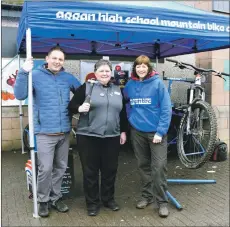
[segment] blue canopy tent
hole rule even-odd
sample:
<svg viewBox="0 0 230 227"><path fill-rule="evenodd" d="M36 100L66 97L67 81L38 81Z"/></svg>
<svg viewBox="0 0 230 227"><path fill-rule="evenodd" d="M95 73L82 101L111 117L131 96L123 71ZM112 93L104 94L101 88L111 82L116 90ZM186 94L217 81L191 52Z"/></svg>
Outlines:
<svg viewBox="0 0 230 227"><path fill-rule="evenodd" d="M67 54L77 55L80 54L105 56L103 55L116 56L137 56L141 54L147 55L151 58L161 58L180 55L221 49L230 47L229 34L229 17L215 14L199 10L173 2L134 2L117 1L115 2L102 2L78 1L80 2L52 1L25 1L19 25L17 39L17 49L19 54L27 52L27 57L31 57L32 54L46 54L50 48L57 44L61 46ZM33 179L34 209L33 217L38 217L37 205L35 167L33 124L33 116L32 75L30 72L28 86L30 139Z"/></svg>
<svg viewBox="0 0 230 227"><path fill-rule="evenodd" d="M145 54L152 58L162 58L166 57L207 51L226 48L230 47L229 36L229 17L200 10L174 2L124 2L91 2L87 1L73 2L60 1L55 2L24 2L24 4L18 31L17 42L17 48L19 53L25 52L25 36L27 27L31 28L32 34L32 53L46 53L51 47L57 43L69 54L75 54L121 56L137 56L141 54Z"/></svg>

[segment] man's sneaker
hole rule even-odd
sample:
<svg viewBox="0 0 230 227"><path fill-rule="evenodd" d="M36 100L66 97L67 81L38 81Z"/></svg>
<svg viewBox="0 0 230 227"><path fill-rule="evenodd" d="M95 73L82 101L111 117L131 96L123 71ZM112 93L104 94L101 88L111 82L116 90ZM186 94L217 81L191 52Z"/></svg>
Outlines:
<svg viewBox="0 0 230 227"><path fill-rule="evenodd" d="M159 216L165 218L169 215L169 211L167 207L167 204L160 204L159 207Z"/></svg>
<svg viewBox="0 0 230 227"><path fill-rule="evenodd" d="M38 214L40 215L38 216L44 217L48 217L49 216L48 203L49 202L40 202Z"/></svg>
<svg viewBox="0 0 230 227"><path fill-rule="evenodd" d="M144 209L146 207L150 204L153 203L153 199L146 199L145 198L141 199L136 205L136 208L140 209Z"/></svg>
<svg viewBox="0 0 230 227"><path fill-rule="evenodd" d="M58 211L63 213L68 211L69 209L67 205L63 203L61 199L60 199L56 201L52 201L51 206L52 207L56 209Z"/></svg>

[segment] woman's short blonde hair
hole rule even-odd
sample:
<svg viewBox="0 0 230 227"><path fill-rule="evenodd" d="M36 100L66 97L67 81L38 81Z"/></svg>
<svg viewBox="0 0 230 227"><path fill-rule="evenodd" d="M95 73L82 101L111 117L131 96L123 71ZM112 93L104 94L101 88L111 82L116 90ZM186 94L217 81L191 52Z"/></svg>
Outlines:
<svg viewBox="0 0 230 227"><path fill-rule="evenodd" d="M153 71L153 66L152 68L151 62L148 56L142 55L140 55L140 56L135 59L137 60L135 60L133 65L132 72L135 77L139 78L136 72L136 66L139 65L144 64L148 67L148 71L147 76Z"/></svg>

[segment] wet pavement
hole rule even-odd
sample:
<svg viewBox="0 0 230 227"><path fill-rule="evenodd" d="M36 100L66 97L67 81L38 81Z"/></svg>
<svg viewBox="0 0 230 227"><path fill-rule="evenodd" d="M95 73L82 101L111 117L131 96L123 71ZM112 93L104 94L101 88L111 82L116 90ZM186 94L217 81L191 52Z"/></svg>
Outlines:
<svg viewBox="0 0 230 227"><path fill-rule="evenodd" d="M2 183L1 206L2 211L1 216L2 226L229 226L229 161L221 162L209 162L199 169L193 170L187 169L181 164L176 155L170 154L168 160L168 179L211 179L216 180L216 184L169 184L169 191L184 208L180 211L171 203L169 204L170 214L168 218L160 218L158 215L158 210L151 205L142 210L136 209L135 205L139 198L140 183L136 160L132 152L123 150L120 154L119 161L119 166L116 184L116 200L121 207L121 211L113 212L106 208L102 207L98 216L94 217L87 216L82 186L82 172L78 154L74 152L74 163L75 195L71 198L65 199L65 203L69 206L70 210L68 213L60 213L52 209L49 218L33 218L33 200L28 198L30 194L26 187L26 176L24 167L28 158L27 154L22 155L20 151L14 152L2 152Z"/></svg>

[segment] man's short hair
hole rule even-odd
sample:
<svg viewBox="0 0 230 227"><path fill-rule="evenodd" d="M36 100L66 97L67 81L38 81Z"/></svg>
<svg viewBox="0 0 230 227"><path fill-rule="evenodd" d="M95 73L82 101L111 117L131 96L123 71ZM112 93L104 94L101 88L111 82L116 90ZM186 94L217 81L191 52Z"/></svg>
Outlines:
<svg viewBox="0 0 230 227"><path fill-rule="evenodd" d="M64 55L65 58L66 56L66 54L64 50L58 45L57 45L53 47L48 51L48 56L52 53L50 52L57 51L61 51Z"/></svg>

